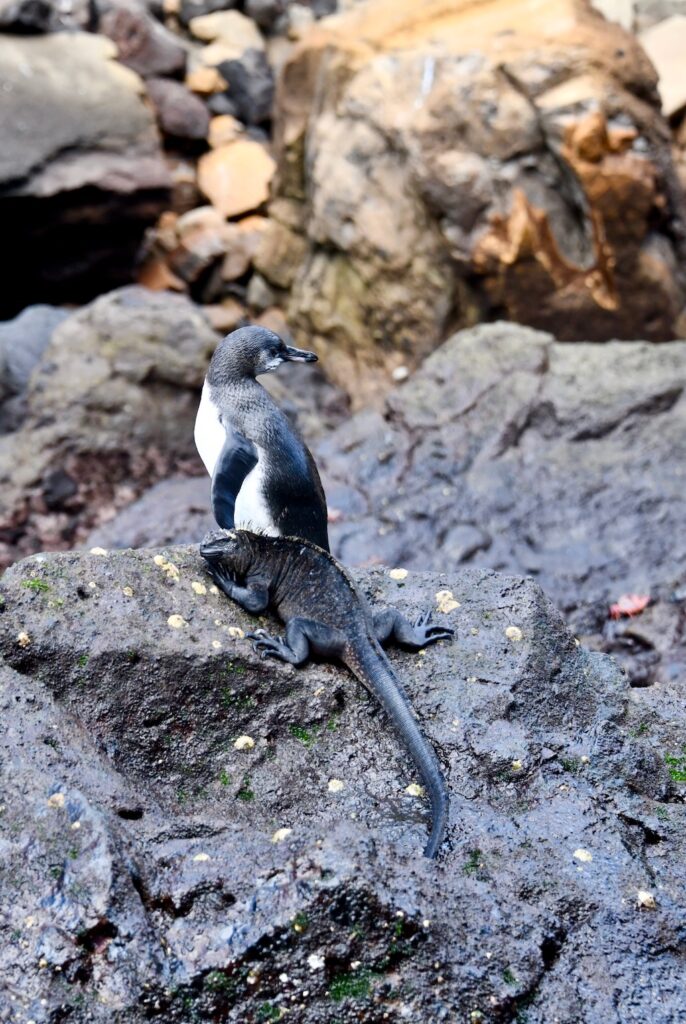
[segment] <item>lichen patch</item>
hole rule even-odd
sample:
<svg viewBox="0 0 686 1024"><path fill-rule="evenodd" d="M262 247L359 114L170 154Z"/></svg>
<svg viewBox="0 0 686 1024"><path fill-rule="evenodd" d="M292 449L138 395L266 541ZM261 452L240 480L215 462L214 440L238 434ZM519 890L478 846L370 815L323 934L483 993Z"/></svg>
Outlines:
<svg viewBox="0 0 686 1024"><path fill-rule="evenodd" d="M405 793L413 797L419 797L423 796L425 791L423 787L417 783L410 783L405 789Z"/></svg>
<svg viewBox="0 0 686 1024"><path fill-rule="evenodd" d="M573 858L583 863L588 863L592 862L593 858L591 852L583 848L579 848L574 851Z"/></svg>
<svg viewBox="0 0 686 1024"><path fill-rule="evenodd" d="M59 809L64 807L65 802L65 798L63 792L56 792L49 797L47 801L49 807L53 809Z"/></svg>
<svg viewBox="0 0 686 1024"><path fill-rule="evenodd" d="M402 581L406 579L408 575L408 570L404 568L392 568L389 573L390 578L396 581Z"/></svg>
<svg viewBox="0 0 686 1024"><path fill-rule="evenodd" d="M276 830L273 834L271 838L271 843L279 843L285 841L292 833L292 829L288 827L283 827Z"/></svg>
<svg viewBox="0 0 686 1024"><path fill-rule="evenodd" d="M187 621L179 614L173 614L168 617L167 622L170 627L176 629L180 629L188 625Z"/></svg>
<svg viewBox="0 0 686 1024"><path fill-rule="evenodd" d="M106 556L109 554L108 550L97 546L90 549L90 554L98 556Z"/></svg>
<svg viewBox="0 0 686 1024"><path fill-rule="evenodd" d="M247 735L241 735L235 740L233 745L236 750L248 750L254 748L255 742L253 738Z"/></svg>
<svg viewBox="0 0 686 1024"><path fill-rule="evenodd" d="M123 595L129 598L133 597L134 593L132 588L130 586L126 586L121 589L123 590L122 591Z"/></svg>
<svg viewBox="0 0 686 1024"><path fill-rule="evenodd" d="M193 581L191 584L192 589L196 595L203 596L207 594L207 588L202 582L198 581Z"/></svg>
<svg viewBox="0 0 686 1024"><path fill-rule="evenodd" d="M453 592L449 590L445 589L439 591L435 594L435 598L438 612L446 614L460 607L460 603L454 599Z"/></svg>
<svg viewBox="0 0 686 1024"><path fill-rule="evenodd" d="M505 635L507 639L514 643L520 642L522 640L523 636L522 630L516 625L509 625L505 630Z"/></svg>
<svg viewBox="0 0 686 1024"><path fill-rule="evenodd" d="M19 646L25 648L29 646L31 642L31 639L28 633L24 631L20 631L17 635L16 640Z"/></svg>
<svg viewBox="0 0 686 1024"><path fill-rule="evenodd" d="M243 630L240 627L230 626L227 631L230 637L234 639L240 639L244 638L245 634Z"/></svg>
<svg viewBox="0 0 686 1024"><path fill-rule="evenodd" d="M204 852L201 852L193 856L193 861L198 863L211 861L210 855Z"/></svg>
<svg viewBox="0 0 686 1024"><path fill-rule="evenodd" d="M334 778L329 780L328 784L328 788L329 792L336 793L342 791L345 787L345 783L339 779Z"/></svg>

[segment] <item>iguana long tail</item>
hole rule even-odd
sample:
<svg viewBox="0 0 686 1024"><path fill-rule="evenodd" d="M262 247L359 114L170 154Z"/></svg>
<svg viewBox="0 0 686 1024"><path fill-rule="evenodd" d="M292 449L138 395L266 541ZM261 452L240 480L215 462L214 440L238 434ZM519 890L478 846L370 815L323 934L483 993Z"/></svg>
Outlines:
<svg viewBox="0 0 686 1024"><path fill-rule="evenodd" d="M419 771L422 782L428 794L432 812L432 827L430 836L424 850L424 856L434 859L444 838L449 808L449 799L446 785L437 756L420 731L411 706L382 649L377 645L370 643L361 650L358 645L346 647L342 660L350 670L369 691L378 699L413 759Z"/></svg>

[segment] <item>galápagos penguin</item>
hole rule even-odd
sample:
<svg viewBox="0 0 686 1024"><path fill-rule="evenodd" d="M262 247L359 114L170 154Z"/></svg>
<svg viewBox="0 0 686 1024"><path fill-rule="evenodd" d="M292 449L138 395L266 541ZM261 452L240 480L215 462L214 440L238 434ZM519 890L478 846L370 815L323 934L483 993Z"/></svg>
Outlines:
<svg viewBox="0 0 686 1024"><path fill-rule="evenodd" d="M211 497L214 516L219 526L227 530L242 526L271 536L300 537L329 551L326 499L314 460L299 434L267 392L256 380L257 375L275 371L285 361L312 362L318 358L314 353L287 346L277 334L264 328L252 326L235 330L221 341L210 362L196 419L194 437L199 454L212 479Z"/></svg>

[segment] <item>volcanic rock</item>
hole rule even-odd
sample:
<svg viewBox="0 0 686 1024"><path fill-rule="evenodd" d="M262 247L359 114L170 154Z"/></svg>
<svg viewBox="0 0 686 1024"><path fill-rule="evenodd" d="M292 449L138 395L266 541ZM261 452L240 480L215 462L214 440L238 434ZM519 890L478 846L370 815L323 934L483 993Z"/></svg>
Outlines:
<svg viewBox="0 0 686 1024"><path fill-rule="evenodd" d="M276 195L303 203L305 251L290 291L289 319L302 343L313 344L360 404L375 398L399 362L414 367L454 328L497 316L528 323L569 339L645 338L652 340L674 338L686 299L686 204L670 155L670 132L660 112L655 72L636 40L577 0L545 5L532 0L509 2L368 0L318 23L298 45L282 73L275 111L279 169Z"/></svg>
<svg viewBox="0 0 686 1024"><path fill-rule="evenodd" d="M0 584L1 703L6 757L1 760L3 885L0 894L0 1002L36 1019L90 1023L212 1020L240 1023L273 1019L287 1006L302 1024L334 1020L510 1022L523 1012L532 1024L617 1024L634 1018L669 1024L682 1012L684 907L683 706L676 686L632 691L612 660L579 647L534 582L473 570L437 575L411 573L398 583L380 570L357 574L358 582L375 603L393 603L412 618L427 607L459 631L456 640L415 655L390 652L426 734L444 765L451 796L450 833L436 863L421 857L428 824L424 799L412 795L416 775L386 720L341 668L327 664L298 669L258 659L244 634L257 623L215 591L195 549L36 556L13 567Z"/></svg>
<svg viewBox="0 0 686 1024"><path fill-rule="evenodd" d="M429 358L419 372L387 397L384 412L364 411L339 427L316 450L329 500L342 514L330 528L334 552L348 564L381 562L437 570L464 564L534 576L582 635L596 635L626 661L637 684L678 679L686 670L686 603L672 599L686 577L686 536L681 526L686 516L686 342L665 343L657 350L647 342L565 345L546 334L514 325L492 324L457 333ZM608 607L623 594L644 593L673 608L675 633L666 632L668 654L652 639L631 634L632 622L611 624Z"/></svg>
<svg viewBox="0 0 686 1024"><path fill-rule="evenodd" d="M35 300L59 302L82 300L96 290L130 279L135 255L146 226L153 223L167 200L170 181L161 153L153 117L143 98L144 88L138 76L115 61L115 48L108 39L80 33L61 33L47 36L0 36L0 76L5 84L0 93L0 217L6 237L13 239L11 259L5 260L0 315L7 317Z"/></svg>
<svg viewBox="0 0 686 1024"><path fill-rule="evenodd" d="M0 568L29 550L67 547L77 541L158 480L186 466L200 468L193 446L193 426L200 387L217 338L199 311L183 297L131 287L104 296L59 324L33 373L26 396L27 416L20 429L0 437Z"/></svg>
<svg viewBox="0 0 686 1024"><path fill-rule="evenodd" d="M199 140L206 138L209 128L210 119L206 105L182 84L168 79L152 78L147 81L147 91L154 105L159 127L164 133L177 139Z"/></svg>

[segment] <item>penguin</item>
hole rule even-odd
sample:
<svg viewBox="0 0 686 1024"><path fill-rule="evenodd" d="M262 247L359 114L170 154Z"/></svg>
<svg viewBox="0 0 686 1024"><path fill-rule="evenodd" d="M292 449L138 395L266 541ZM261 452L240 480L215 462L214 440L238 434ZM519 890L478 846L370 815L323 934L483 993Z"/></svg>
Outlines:
<svg viewBox="0 0 686 1024"><path fill-rule="evenodd" d="M317 360L315 353L287 346L277 334L263 327L251 326L233 331L221 341L210 362L195 423L194 437L199 454L212 480L211 497L213 513L219 526L226 530L242 527L271 536L295 537L307 540L329 552L326 499L315 462L299 433L256 379L258 375L273 372L285 362L313 362Z"/></svg>

